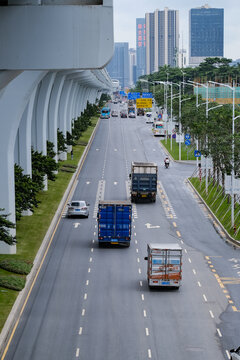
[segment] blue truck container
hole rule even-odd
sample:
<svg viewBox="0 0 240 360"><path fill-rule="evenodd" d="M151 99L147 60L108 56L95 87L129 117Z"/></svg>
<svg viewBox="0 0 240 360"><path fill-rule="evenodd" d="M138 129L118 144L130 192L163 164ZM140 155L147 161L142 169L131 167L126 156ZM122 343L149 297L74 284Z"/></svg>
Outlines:
<svg viewBox="0 0 240 360"><path fill-rule="evenodd" d="M131 201L134 202L142 200L147 200L152 202L156 202L157 187L158 173L158 167L156 163L132 162L131 167L131 172L130 176L131 182Z"/></svg>
<svg viewBox="0 0 240 360"><path fill-rule="evenodd" d="M105 244L123 245L128 247L130 246L131 236L132 210L132 205L130 201L122 201L99 201L98 212L98 236L99 246Z"/></svg>

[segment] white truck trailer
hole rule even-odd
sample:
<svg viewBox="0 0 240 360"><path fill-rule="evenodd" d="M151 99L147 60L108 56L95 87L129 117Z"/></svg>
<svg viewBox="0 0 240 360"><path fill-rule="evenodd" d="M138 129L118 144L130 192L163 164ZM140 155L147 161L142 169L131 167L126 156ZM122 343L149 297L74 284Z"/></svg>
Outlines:
<svg viewBox="0 0 240 360"><path fill-rule="evenodd" d="M182 276L182 248L177 244L169 244L151 243L147 245L148 255L144 260L148 260L148 264L147 273L148 283L149 287L172 287L179 288L181 284Z"/></svg>

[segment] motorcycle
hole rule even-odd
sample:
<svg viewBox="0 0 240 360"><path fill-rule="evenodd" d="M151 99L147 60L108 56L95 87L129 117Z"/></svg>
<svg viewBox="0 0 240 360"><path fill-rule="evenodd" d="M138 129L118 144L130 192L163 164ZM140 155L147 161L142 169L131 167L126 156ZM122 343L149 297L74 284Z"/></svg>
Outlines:
<svg viewBox="0 0 240 360"><path fill-rule="evenodd" d="M165 163L165 167L166 169L169 168L169 161L166 160Z"/></svg>

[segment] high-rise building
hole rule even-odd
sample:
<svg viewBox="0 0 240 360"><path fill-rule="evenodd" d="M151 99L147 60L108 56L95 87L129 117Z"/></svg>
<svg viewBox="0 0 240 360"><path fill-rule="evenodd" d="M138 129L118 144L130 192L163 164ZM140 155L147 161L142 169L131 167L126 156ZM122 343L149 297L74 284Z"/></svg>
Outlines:
<svg viewBox="0 0 240 360"><path fill-rule="evenodd" d="M136 57L137 55L136 64L136 76L137 78L143 75L145 75L146 71L146 31L145 18L137 18L136 21Z"/></svg>
<svg viewBox="0 0 240 360"><path fill-rule="evenodd" d="M133 84L134 86L136 81L134 74L134 66L136 66L136 50L132 48L130 48L129 51L129 84L132 88Z"/></svg>
<svg viewBox="0 0 240 360"><path fill-rule="evenodd" d="M126 42L116 42L114 45L114 53L113 57L109 63L106 68L111 78L114 79L119 80L120 85L123 89L127 87L129 87L129 44Z"/></svg>
<svg viewBox="0 0 240 360"><path fill-rule="evenodd" d="M166 8L162 11L157 10L153 13L148 13L145 15L146 25L146 72L147 74L158 71L160 66L169 65L172 67L178 66L179 33L179 15L178 10L170 10Z"/></svg>
<svg viewBox="0 0 240 360"><path fill-rule="evenodd" d="M200 64L206 57L223 57L224 51L224 47L223 43L224 39L224 9L216 8L212 8L206 5L199 8L195 8L190 10L189 15L189 66L196 66Z"/></svg>

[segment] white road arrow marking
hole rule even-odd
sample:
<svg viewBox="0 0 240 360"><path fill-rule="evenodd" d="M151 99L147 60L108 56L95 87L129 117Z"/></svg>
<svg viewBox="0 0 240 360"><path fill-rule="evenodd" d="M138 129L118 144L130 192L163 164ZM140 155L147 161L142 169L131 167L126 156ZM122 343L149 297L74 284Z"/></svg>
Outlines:
<svg viewBox="0 0 240 360"><path fill-rule="evenodd" d="M99 151L98 147L96 150L97 151Z"/></svg>
<svg viewBox="0 0 240 360"><path fill-rule="evenodd" d="M154 226L149 223L147 223L145 224L148 229L152 229L159 228L161 227L159 225L155 226Z"/></svg>
<svg viewBox="0 0 240 360"><path fill-rule="evenodd" d="M80 226L80 223L74 223L74 227L77 228Z"/></svg>
<svg viewBox="0 0 240 360"><path fill-rule="evenodd" d="M88 185L91 183L88 181L85 183Z"/></svg>

